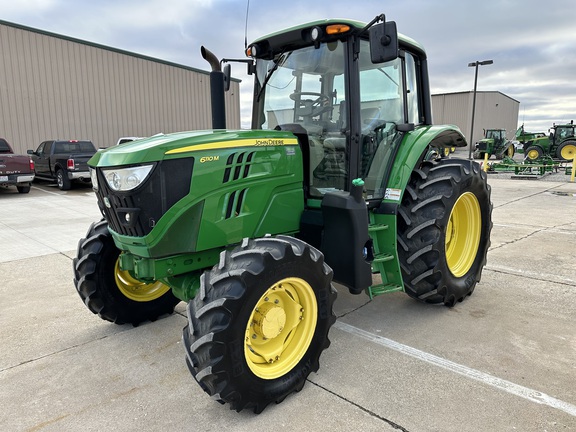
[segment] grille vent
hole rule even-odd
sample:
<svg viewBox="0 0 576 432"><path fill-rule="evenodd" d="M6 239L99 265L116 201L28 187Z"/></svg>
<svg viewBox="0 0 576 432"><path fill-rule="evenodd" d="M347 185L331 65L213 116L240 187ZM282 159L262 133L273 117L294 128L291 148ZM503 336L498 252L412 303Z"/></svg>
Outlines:
<svg viewBox="0 0 576 432"><path fill-rule="evenodd" d="M230 219L239 216L241 213L245 198L247 190L247 188L241 190L235 191L230 194L226 203L225 204L225 219Z"/></svg>
<svg viewBox="0 0 576 432"><path fill-rule="evenodd" d="M223 183L227 183L231 181L234 181L248 177L250 168L255 152L243 152L239 153L233 153L228 157L225 170L223 179Z"/></svg>

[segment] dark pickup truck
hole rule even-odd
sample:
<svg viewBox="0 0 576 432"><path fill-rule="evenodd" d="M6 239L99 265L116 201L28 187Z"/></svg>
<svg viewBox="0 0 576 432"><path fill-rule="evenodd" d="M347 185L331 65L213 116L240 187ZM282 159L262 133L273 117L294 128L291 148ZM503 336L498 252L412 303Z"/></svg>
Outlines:
<svg viewBox="0 0 576 432"><path fill-rule="evenodd" d="M31 183L34 179L34 164L30 157L26 155L15 155L9 143L4 139L0 137L0 186L16 186L19 193L27 193L30 191Z"/></svg>
<svg viewBox="0 0 576 432"><path fill-rule="evenodd" d="M31 156L35 166L35 173L37 179L47 180L56 182L60 190L70 190L73 179L85 182L90 182L90 174L87 162L97 151L94 145L91 141L83 140L49 140L41 143L36 150L28 150L27 153Z"/></svg>

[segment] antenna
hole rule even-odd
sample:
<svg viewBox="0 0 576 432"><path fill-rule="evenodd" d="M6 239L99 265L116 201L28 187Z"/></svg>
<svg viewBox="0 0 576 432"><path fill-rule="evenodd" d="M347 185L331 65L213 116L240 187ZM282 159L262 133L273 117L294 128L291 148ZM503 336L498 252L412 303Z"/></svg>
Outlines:
<svg viewBox="0 0 576 432"><path fill-rule="evenodd" d="M250 0L247 0L246 16L245 25L245 51L247 48L247 34L248 18L250 2Z"/></svg>

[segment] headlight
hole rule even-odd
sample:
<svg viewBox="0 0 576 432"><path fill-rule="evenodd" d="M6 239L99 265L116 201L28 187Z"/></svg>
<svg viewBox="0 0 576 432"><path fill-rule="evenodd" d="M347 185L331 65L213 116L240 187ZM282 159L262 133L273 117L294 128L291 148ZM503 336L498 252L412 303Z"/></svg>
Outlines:
<svg viewBox="0 0 576 432"><path fill-rule="evenodd" d="M92 187L94 191L98 191L98 183L96 171L94 168L89 168L90 175L91 179Z"/></svg>
<svg viewBox="0 0 576 432"><path fill-rule="evenodd" d="M142 166L138 166L123 168L102 169L102 172L110 188L116 191L128 191L134 189L144 182L147 177L150 173L154 165L144 165Z"/></svg>

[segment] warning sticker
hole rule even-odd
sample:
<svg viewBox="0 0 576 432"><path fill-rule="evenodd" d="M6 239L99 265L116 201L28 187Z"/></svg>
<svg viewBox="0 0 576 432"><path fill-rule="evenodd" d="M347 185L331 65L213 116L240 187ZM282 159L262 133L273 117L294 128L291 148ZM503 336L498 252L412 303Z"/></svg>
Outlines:
<svg viewBox="0 0 576 432"><path fill-rule="evenodd" d="M396 201L400 201L401 195L401 189L399 189L387 188L385 192L384 200L385 199Z"/></svg>

